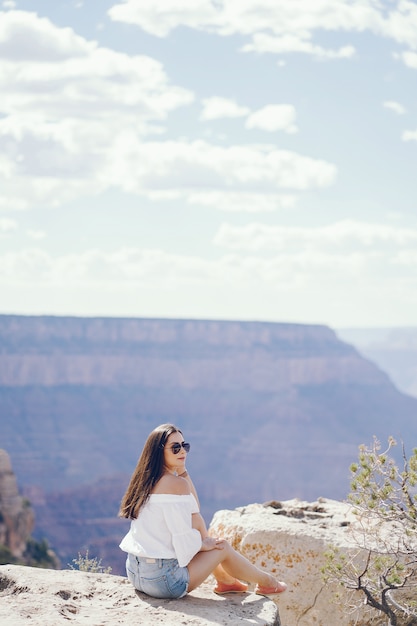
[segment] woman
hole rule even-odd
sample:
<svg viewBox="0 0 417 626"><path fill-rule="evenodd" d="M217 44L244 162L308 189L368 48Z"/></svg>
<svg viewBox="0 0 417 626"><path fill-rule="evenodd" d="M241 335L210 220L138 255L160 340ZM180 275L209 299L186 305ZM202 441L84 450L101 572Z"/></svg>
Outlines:
<svg viewBox="0 0 417 626"><path fill-rule="evenodd" d="M127 553L126 569L128 578L138 590L157 598L180 598L200 585L213 572L217 582L214 592L219 593L240 592L248 590L248 585L240 581L256 582L256 594L269 595L284 592L286 585L258 568L232 548L227 541L209 536L199 509L196 490L186 470L185 463L191 445L185 442L181 431L172 424L163 424L154 429L148 437L120 507L120 516L131 519L131 528L120 544L120 548Z"/></svg>

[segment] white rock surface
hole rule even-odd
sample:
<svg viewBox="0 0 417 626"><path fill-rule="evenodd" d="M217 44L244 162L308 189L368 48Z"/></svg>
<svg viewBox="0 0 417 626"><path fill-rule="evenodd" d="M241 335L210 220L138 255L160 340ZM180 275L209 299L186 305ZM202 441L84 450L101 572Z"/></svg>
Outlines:
<svg viewBox="0 0 417 626"><path fill-rule="evenodd" d="M359 622L354 621L357 616L349 614L343 603L343 589L337 585L324 585L321 570L325 562L324 554L331 544L347 551L352 548L351 529L357 522L349 506L340 502L322 498L312 503L293 500L268 505L254 504L234 510L217 511L210 525L210 534L228 539L233 546L253 562L285 581L288 585L287 591L276 597L282 626L349 626L359 623L363 626L370 624L369 613L362 613ZM335 592L342 593L342 598L335 602Z"/></svg>
<svg viewBox="0 0 417 626"><path fill-rule="evenodd" d="M217 596L212 592L213 585L209 581L180 600L158 600L136 592L126 578L107 574L97 574L68 570L46 570L14 565L2 565L0 569L0 626L61 626L70 624L74 626L159 626L163 624L177 626L233 626L238 624L244 626L280 626L277 607L271 600L251 593Z"/></svg>

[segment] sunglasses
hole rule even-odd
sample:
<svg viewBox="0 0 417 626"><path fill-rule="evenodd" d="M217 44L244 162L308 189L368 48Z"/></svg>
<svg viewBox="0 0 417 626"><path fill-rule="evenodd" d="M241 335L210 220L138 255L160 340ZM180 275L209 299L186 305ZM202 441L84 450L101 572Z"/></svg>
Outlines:
<svg viewBox="0 0 417 626"><path fill-rule="evenodd" d="M190 443L182 442L183 443L174 442L170 447L170 449L174 455L177 455L180 451L182 447L187 453L190 451Z"/></svg>

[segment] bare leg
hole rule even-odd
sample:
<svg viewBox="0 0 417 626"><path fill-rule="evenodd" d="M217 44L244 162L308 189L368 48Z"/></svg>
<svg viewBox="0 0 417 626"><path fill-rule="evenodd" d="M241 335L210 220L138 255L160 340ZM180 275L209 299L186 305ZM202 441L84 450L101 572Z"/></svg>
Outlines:
<svg viewBox="0 0 417 626"><path fill-rule="evenodd" d="M211 573L213 574L216 580L228 584L232 584L235 582L235 578L229 574L223 569L222 565L217 565ZM192 527L196 529L201 533L202 539L209 536L204 520L200 513L196 513L192 515Z"/></svg>
<svg viewBox="0 0 417 626"><path fill-rule="evenodd" d="M220 564L225 572L233 578L253 582L265 587L275 587L279 585L279 581L269 574L264 572L254 565L247 559L234 550L226 541L222 542L223 548L200 552L192 558L188 566L190 576L189 591L191 591L200 585Z"/></svg>

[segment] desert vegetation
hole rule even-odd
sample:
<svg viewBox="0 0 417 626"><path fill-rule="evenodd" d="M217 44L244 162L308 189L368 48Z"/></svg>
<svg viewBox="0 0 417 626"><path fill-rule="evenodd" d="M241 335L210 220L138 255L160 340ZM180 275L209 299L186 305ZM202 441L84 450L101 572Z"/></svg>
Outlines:
<svg viewBox="0 0 417 626"><path fill-rule="evenodd" d="M84 555L78 552L78 557L73 559L71 564L69 564L70 569L86 572L95 573L101 573L110 574L112 570L111 566L106 567L102 565L102 559L98 559L97 557L90 557L88 549Z"/></svg>
<svg viewBox="0 0 417 626"><path fill-rule="evenodd" d="M371 447L360 446L358 461L352 464L350 469L352 476L349 498L359 522L352 531L352 551L348 554L333 547L328 552L326 565L323 571L326 580L335 581L351 593L344 597L352 614L361 606L366 605L375 619L374 623L390 626L415 626L417 622L417 448L408 456L403 443L401 448L400 461L396 461L393 454L397 442L391 437L385 450L381 452L381 444L375 437Z"/></svg>

